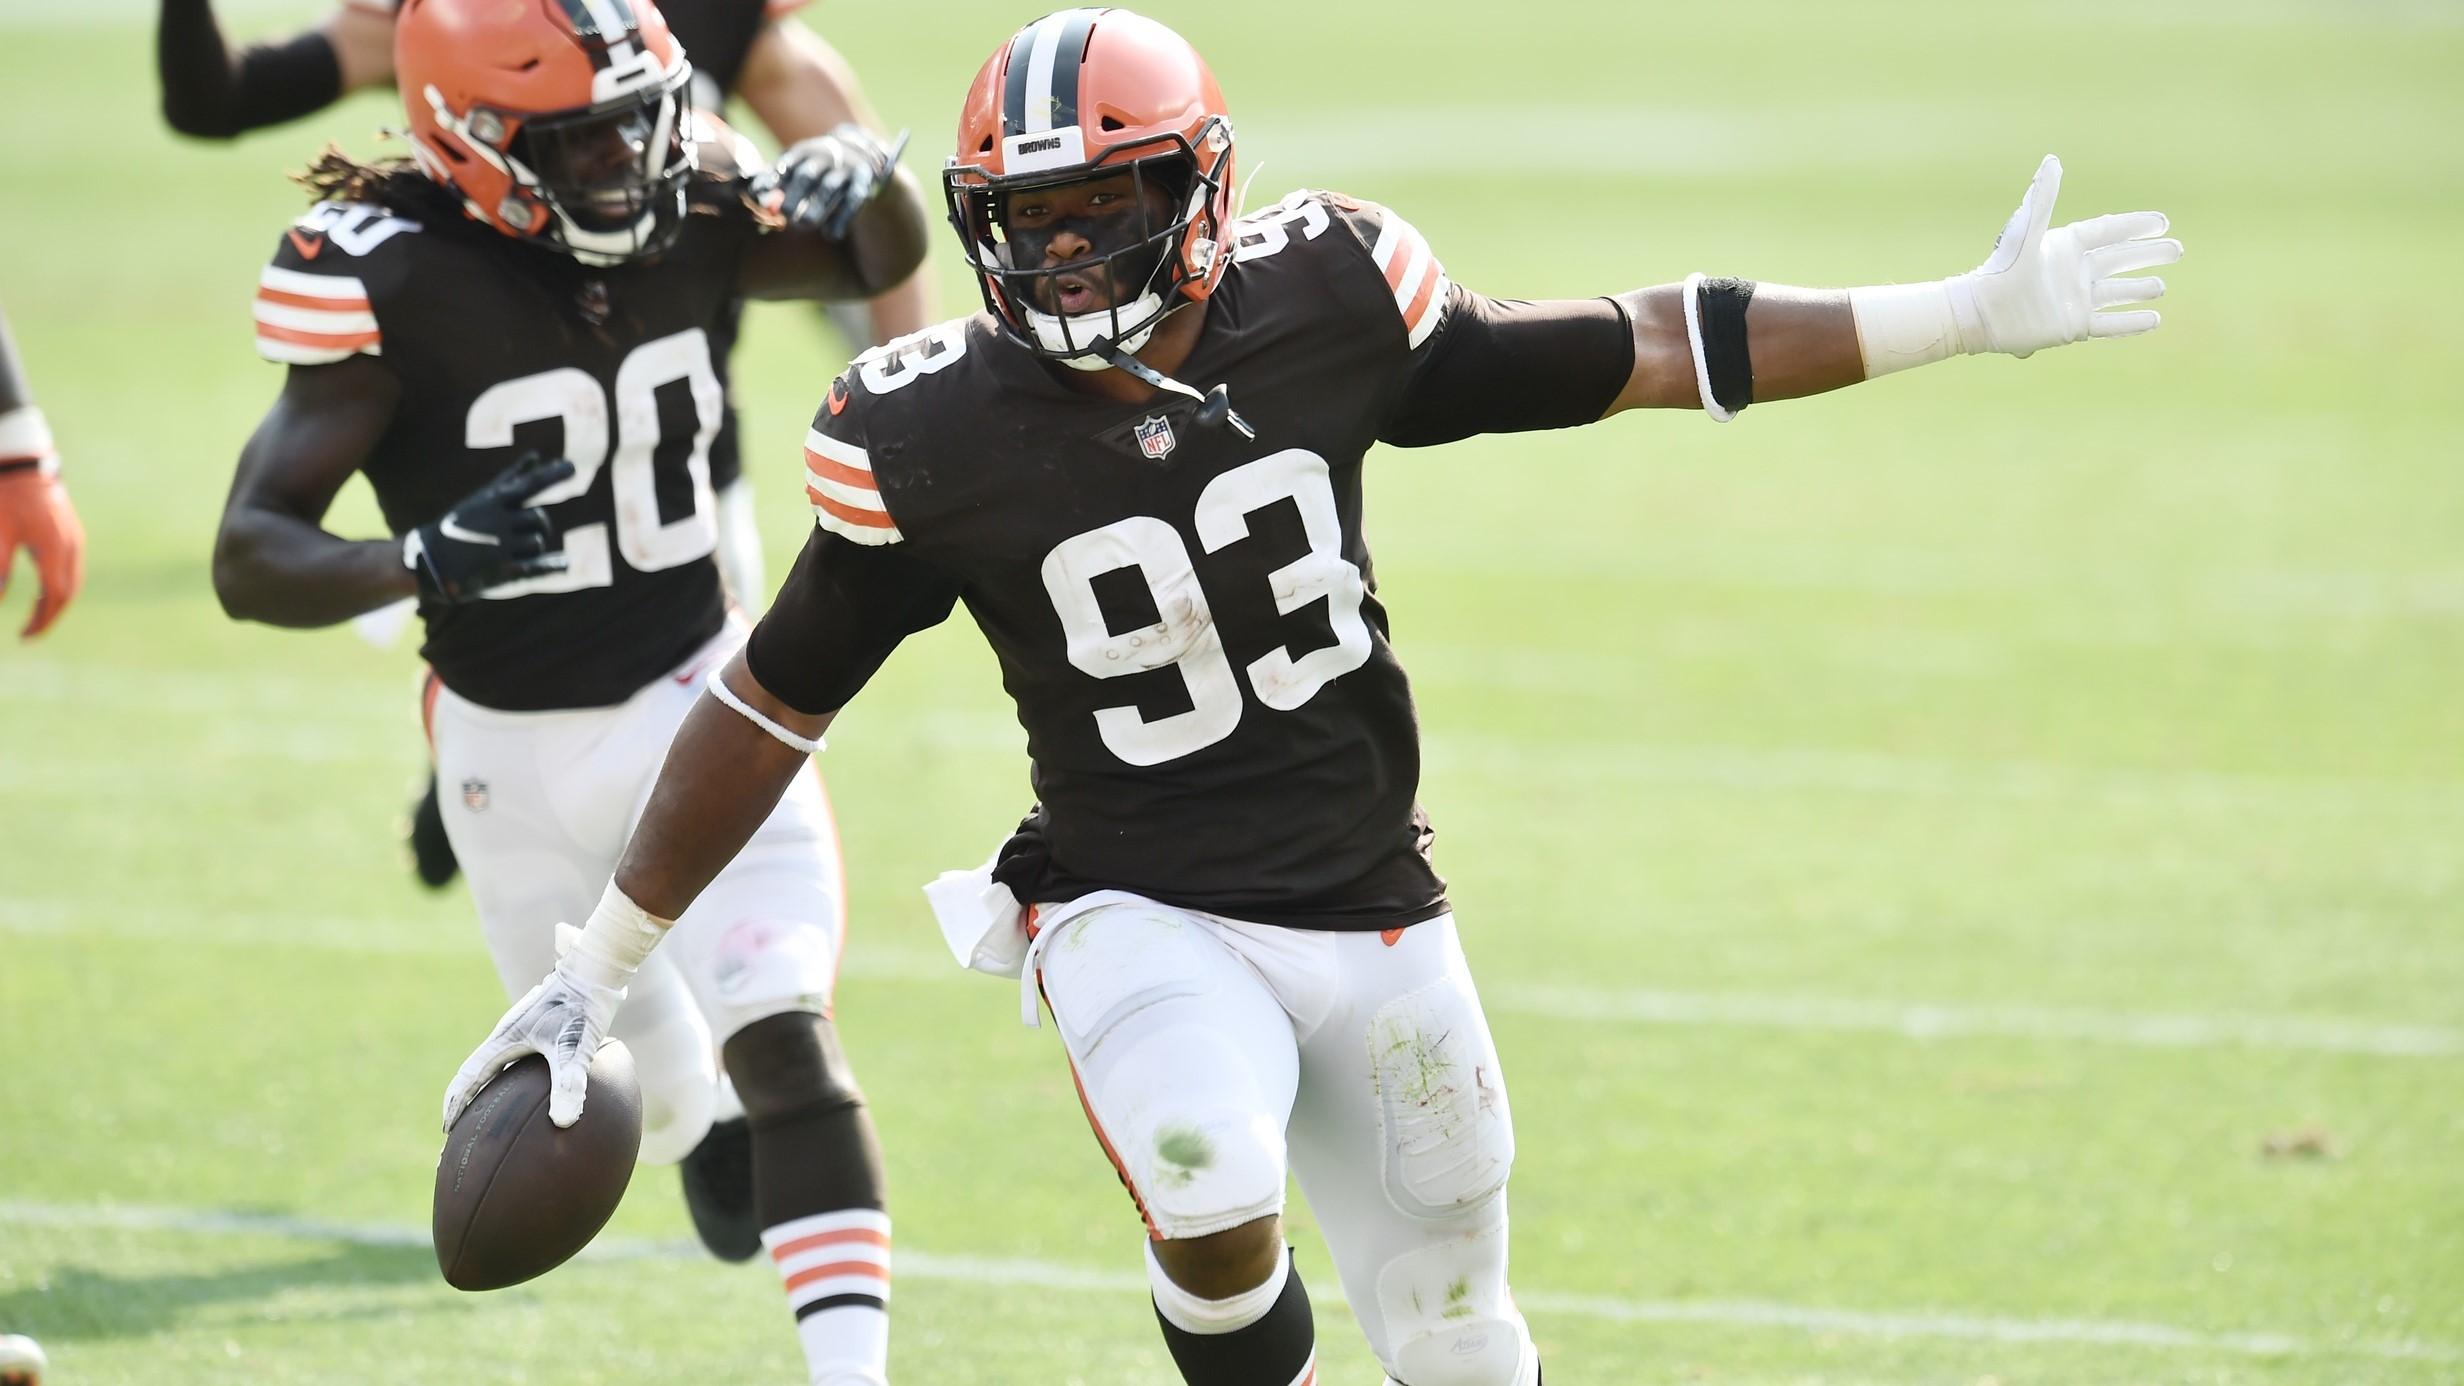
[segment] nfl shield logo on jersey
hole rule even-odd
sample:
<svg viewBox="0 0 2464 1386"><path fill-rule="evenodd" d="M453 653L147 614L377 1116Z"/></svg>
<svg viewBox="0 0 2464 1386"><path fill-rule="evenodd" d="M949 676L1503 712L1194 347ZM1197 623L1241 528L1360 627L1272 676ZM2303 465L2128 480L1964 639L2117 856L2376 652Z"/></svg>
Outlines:
<svg viewBox="0 0 2464 1386"><path fill-rule="evenodd" d="M1176 442L1168 420L1160 416L1150 416L1135 425L1133 432L1142 452L1149 458L1163 461L1175 449Z"/></svg>
<svg viewBox="0 0 2464 1386"><path fill-rule="evenodd" d="M474 813L487 811L490 801L489 785L483 779L469 778L461 781L461 798L466 808Z"/></svg>

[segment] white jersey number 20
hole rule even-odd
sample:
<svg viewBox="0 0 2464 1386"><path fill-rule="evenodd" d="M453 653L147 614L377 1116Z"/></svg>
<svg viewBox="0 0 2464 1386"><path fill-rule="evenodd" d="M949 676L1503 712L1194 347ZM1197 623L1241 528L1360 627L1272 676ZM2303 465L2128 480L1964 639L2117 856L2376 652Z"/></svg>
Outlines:
<svg viewBox="0 0 2464 1386"><path fill-rule="evenodd" d="M703 330L694 328L644 343L619 365L612 398L589 373L569 366L507 381L487 389L472 405L466 421L466 445L476 450L509 447L519 424L550 420L562 422L564 454L576 464L573 477L536 495L532 506L551 505L583 496L612 459L614 549L637 572L655 572L693 561L715 551L717 526L709 475L708 449L721 423L724 399ZM686 463L691 483L692 509L674 520L660 521L653 460L662 438L655 391L678 381L690 386L697 424ZM571 526L563 535L567 570L492 588L483 595L495 599L609 586L614 580L608 523ZM611 412L616 447L610 454Z"/></svg>
<svg viewBox="0 0 2464 1386"><path fill-rule="evenodd" d="M1243 713L1242 692L1186 544L1172 525L1158 518L1135 516L1072 537L1053 548L1042 564L1042 580L1063 624L1071 665L1098 679L1176 666L1189 690L1191 710L1150 720L1132 704L1098 709L1095 720L1105 745L1126 763L1147 767L1194 753L1231 735ZM1312 451L1289 449L1220 474L1202 490L1193 517L1201 545L1211 554L1249 536L1249 516L1284 499L1297 505L1309 546L1307 555L1266 575L1279 614L1289 615L1324 597L1336 642L1296 657L1280 645L1245 666L1250 691L1267 708L1287 712L1305 705L1326 683L1365 664L1372 642L1359 610L1365 590L1360 571L1341 554L1341 527L1327 463ZM1159 623L1116 635L1103 617L1093 584L1097 576L1134 568L1145 581L1160 617Z"/></svg>

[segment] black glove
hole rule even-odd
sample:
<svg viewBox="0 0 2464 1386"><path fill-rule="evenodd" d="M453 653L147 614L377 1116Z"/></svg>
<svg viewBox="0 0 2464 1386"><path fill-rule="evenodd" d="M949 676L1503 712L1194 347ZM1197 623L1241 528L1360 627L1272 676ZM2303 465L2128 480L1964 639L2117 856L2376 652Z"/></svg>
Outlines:
<svg viewBox="0 0 2464 1386"><path fill-rule="evenodd" d="M415 574L422 604L453 604L481 599L488 589L522 579L565 570L568 561L553 523L543 510L531 508L530 501L540 492L575 475L575 464L568 459L545 460L529 453L435 521L414 530L404 541L404 562Z"/></svg>
<svg viewBox="0 0 2464 1386"><path fill-rule="evenodd" d="M799 141L784 151L772 169L755 180L754 196L777 212L788 227L815 231L833 240L844 240L861 209L888 186L908 136L903 131L888 148L859 125L844 122L827 134Z"/></svg>

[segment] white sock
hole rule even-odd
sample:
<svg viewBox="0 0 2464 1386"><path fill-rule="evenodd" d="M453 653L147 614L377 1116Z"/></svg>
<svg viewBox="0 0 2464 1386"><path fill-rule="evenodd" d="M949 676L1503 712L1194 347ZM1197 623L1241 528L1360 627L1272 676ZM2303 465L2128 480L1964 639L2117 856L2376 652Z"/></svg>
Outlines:
<svg viewBox="0 0 2464 1386"><path fill-rule="evenodd" d="M761 1238L782 1278L813 1386L886 1386L890 1273L890 1220L885 1211L849 1209L795 1219L764 1231Z"/></svg>

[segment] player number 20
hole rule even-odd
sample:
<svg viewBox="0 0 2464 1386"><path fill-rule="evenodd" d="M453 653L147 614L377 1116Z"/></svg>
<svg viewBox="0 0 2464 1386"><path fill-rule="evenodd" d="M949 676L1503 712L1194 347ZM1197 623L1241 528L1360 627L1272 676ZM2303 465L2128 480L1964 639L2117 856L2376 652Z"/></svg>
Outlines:
<svg viewBox="0 0 2464 1386"><path fill-rule="evenodd" d="M1243 714L1243 694L1185 542L1172 525L1156 517L1133 516L1064 540L1042 563L1042 579L1063 625L1071 664L1088 675L1106 679L1166 667L1176 667L1188 688L1191 709L1150 720L1133 704L1099 709L1095 715L1100 736L1109 750L1131 765L1154 765L1193 753L1230 736ZM1284 499L1296 504L1309 546L1308 554L1266 575L1279 614L1288 615L1324 598L1336 642L1295 657L1282 645L1249 662L1242 671L1259 703L1286 712L1303 706L1328 682L1366 663L1371 638L1359 611L1365 588L1359 570L1341 555L1341 527L1327 463L1313 452L1291 448L1220 474L1203 489L1193 515L1200 544L1211 554L1249 536L1249 516ZM1096 577L1134 567L1146 582L1160 618L1157 624L1115 634L1104 618L1093 586Z"/></svg>
<svg viewBox="0 0 2464 1386"><path fill-rule="evenodd" d="M708 448L720 425L725 402L704 331L695 328L643 343L620 363L611 396L590 374L572 366L517 378L492 386L473 402L466 421L466 445L474 449L510 447L517 425L546 420L562 422L564 455L575 463L575 475L532 498L536 508L585 496L604 465L612 468L614 548L636 572L656 572L702 558L716 549L717 529L709 477ZM660 519L654 463L662 437L656 390L679 381L689 385L698 422L686 463L693 505L689 513L665 523ZM562 537L569 564L565 571L495 587L484 594L491 599L605 587L614 581L608 523L573 525ZM611 412L616 447L610 452Z"/></svg>

